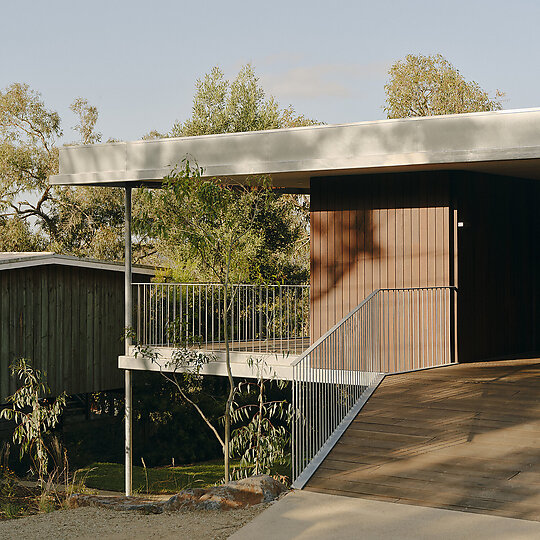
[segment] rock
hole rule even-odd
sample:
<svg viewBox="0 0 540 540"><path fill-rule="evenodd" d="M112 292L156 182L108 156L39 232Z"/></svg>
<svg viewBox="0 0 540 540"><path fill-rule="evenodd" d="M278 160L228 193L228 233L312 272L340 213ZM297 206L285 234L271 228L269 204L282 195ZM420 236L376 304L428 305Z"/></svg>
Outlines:
<svg viewBox="0 0 540 540"><path fill-rule="evenodd" d="M194 507L194 505L207 491L207 489L199 488L190 489L184 490L168 499L163 505L163 511L175 511L183 508L190 507Z"/></svg>
<svg viewBox="0 0 540 540"><path fill-rule="evenodd" d="M174 496L165 503L164 510L170 510L187 507L201 509L211 509L221 510L242 508L272 501L288 489L285 485L267 475L259 475L202 490L186 490Z"/></svg>
<svg viewBox="0 0 540 540"><path fill-rule="evenodd" d="M93 495L73 494L66 500L68 508L89 507L95 507L108 508L123 511L139 511L145 513L159 514L163 512L162 503L154 503L134 497L101 496Z"/></svg>
<svg viewBox="0 0 540 540"><path fill-rule="evenodd" d="M267 475L256 476L205 489L197 488L184 490L173 496L165 502L153 502L133 497L111 497L74 494L68 500L68 507L93 506L123 510L132 510L148 513L160 513L164 511L170 512L185 509L225 510L243 508L275 500L279 495L288 490L285 485Z"/></svg>
<svg viewBox="0 0 540 540"><path fill-rule="evenodd" d="M289 489L282 483L267 475L257 475L229 483L227 485L246 492L249 492L262 497L261 502L269 502L276 499L281 494Z"/></svg>

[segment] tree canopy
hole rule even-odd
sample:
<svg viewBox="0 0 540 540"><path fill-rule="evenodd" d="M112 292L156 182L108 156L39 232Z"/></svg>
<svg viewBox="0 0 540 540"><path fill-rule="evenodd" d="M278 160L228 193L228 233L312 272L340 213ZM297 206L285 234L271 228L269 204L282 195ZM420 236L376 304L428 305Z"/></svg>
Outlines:
<svg viewBox="0 0 540 540"><path fill-rule="evenodd" d="M123 259L123 189L104 187L61 187L49 185L49 177L58 172L58 146L62 132L58 113L47 108L40 94L27 85L15 83L0 92L0 230L2 237L0 248L11 251L44 249L72 255L118 260ZM295 112L293 107L280 108L275 99L265 93L251 65L246 64L230 82L217 66L196 83L191 116L183 122L176 122L166 135L151 130L144 138L187 136L305 126L319 123ZM247 274L242 270L243 278L249 280L304 282L309 274L308 254L309 234L308 206L305 198L288 195L274 198L257 217L262 239L249 245L255 256ZM197 253L185 251L187 247L174 239L175 222L164 222L168 204L175 204L171 193L164 193L164 197L150 197L136 189L133 200L134 232L134 261L171 266L174 279L211 279ZM102 141L102 135L96 129L99 116L98 109L80 96L70 106L78 118L73 129L80 135L74 144L93 144ZM157 233L155 225L162 221L163 227ZM172 229L164 233L169 224Z"/></svg>
<svg viewBox="0 0 540 540"><path fill-rule="evenodd" d="M22 220L35 219L49 238L55 238L57 232L54 224L49 215L52 188L48 183L48 178L58 170L58 158L57 139L62 135L59 114L46 108L39 94L25 84L14 83L0 93L0 215L4 217L15 217Z"/></svg>
<svg viewBox="0 0 540 540"><path fill-rule="evenodd" d="M175 122L168 136L190 136L306 126L320 123L296 113L292 106L281 109L274 98L266 95L251 64L242 67L234 80L228 81L219 67L215 67L201 79L196 82L191 117L183 122ZM252 281L303 283L309 278L309 207L305 196L284 195L271 198L256 216L258 231L258 240L249 243L250 257L238 256L234 278ZM155 236L160 252L171 267L173 277L178 280L214 279L198 253L188 250L187 244L181 242L175 237L174 228L178 220L171 218L169 231L160 226L159 235ZM178 204L177 193L165 191L143 204L146 212L142 224L163 223L163 217L169 215L169 209L175 208L178 216L184 206ZM151 132L145 137L154 138L158 133ZM241 262L249 259L251 263L247 266Z"/></svg>
<svg viewBox="0 0 540 540"><path fill-rule="evenodd" d="M207 74L196 82L192 108L192 116L184 122L176 122L173 126L169 135L174 137L252 131L283 128L288 127L298 127L319 124L316 120L309 119L302 115L297 115L291 105L284 109L280 109L278 104L272 96L267 96L250 64L242 67L234 80L230 81L226 79L221 69L216 66Z"/></svg>
<svg viewBox="0 0 540 540"><path fill-rule="evenodd" d="M58 141L62 134L58 112L47 109L40 94L25 84L15 83L0 92L0 251L31 251L45 249L61 253L112 260L123 259L123 191L118 188L61 187L49 185L49 177L58 172ZM99 114L97 108L83 98L76 98L70 107L78 117L78 122L74 129L81 137L75 144L93 144L100 141L102 136L95 129ZM136 241L134 248L135 259L139 260L154 249L144 241Z"/></svg>
<svg viewBox="0 0 540 540"><path fill-rule="evenodd" d="M394 63L389 70L389 80L385 86L386 101L383 108L389 118L397 118L501 110L502 106L501 98L505 95L497 90L493 98L474 81L467 81L455 67L440 54L429 56L408 54L405 58Z"/></svg>

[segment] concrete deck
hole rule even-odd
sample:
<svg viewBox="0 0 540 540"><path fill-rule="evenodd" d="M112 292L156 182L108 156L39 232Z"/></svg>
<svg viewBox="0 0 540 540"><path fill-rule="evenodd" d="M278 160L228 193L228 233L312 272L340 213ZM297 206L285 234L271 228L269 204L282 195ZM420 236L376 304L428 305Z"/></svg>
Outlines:
<svg viewBox="0 0 540 540"><path fill-rule="evenodd" d="M519 540L540 538L540 523L531 521L391 503L301 491L289 494L274 504L241 529L231 536L229 540L349 540L354 539L379 540L437 540L441 539L458 540Z"/></svg>

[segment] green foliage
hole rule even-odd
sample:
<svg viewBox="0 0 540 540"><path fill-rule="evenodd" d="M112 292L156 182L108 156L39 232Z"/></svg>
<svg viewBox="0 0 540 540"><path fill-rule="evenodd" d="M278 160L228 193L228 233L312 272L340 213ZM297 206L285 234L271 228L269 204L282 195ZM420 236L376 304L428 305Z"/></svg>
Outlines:
<svg viewBox="0 0 540 540"><path fill-rule="evenodd" d="M62 135L59 114L46 108L40 94L27 85L15 83L0 92L0 231L4 249L14 251L46 249L62 253L109 260L123 260L123 192L117 188L51 187L47 179L58 171L58 138ZM318 122L296 114L291 106L281 111L272 97L267 97L250 65L245 65L232 82L226 80L218 67L197 83L192 117L185 122L174 124L171 135L195 135L310 125ZM265 230L256 243L247 243L256 262L248 271L244 265L243 277L249 280L300 282L308 275L307 239L309 232L307 213L298 211L303 205L297 197L278 197L257 220ZM163 210L168 208L169 196L156 196L154 200L136 190L133 197L134 261L155 264L171 261L175 279L214 279L184 243L177 241L174 221L169 234L156 234L155 222L161 222L163 231L168 227ZM83 98L77 98L70 107L79 119L74 129L80 136L78 143L91 144L101 141L102 135L95 130L99 116L97 108ZM156 138L164 135L152 130L145 138Z"/></svg>
<svg viewBox="0 0 540 540"><path fill-rule="evenodd" d="M281 195L271 198L256 217L254 226L260 231L261 239L250 266L247 279L251 283L256 282L298 284L309 283L309 198L293 195Z"/></svg>
<svg viewBox="0 0 540 540"><path fill-rule="evenodd" d="M196 82L196 92L194 97L191 118L182 124L176 122L171 131L171 136L189 136L222 133L240 132L278 128L280 116L278 105L272 97L266 98L264 90L262 89L251 65L248 64L242 67L236 78L231 82L225 79L222 71L216 66L203 79Z"/></svg>
<svg viewBox="0 0 540 540"><path fill-rule="evenodd" d="M193 99L192 114L191 118L182 123L177 122L173 126L169 135L175 137L253 131L313 125L320 124L318 122L296 114L291 104L282 111L273 96L267 97L251 64L245 64L233 81L226 80L220 68L216 66L207 74L196 82L196 91Z"/></svg>
<svg viewBox="0 0 540 540"><path fill-rule="evenodd" d="M29 500L26 493L21 493L21 489L17 487L17 479L14 473L5 466L0 464L0 520L14 519L25 515Z"/></svg>
<svg viewBox="0 0 540 540"><path fill-rule="evenodd" d="M82 144L92 144L100 142L103 134L95 132L95 127L99 116L97 108L89 104L88 100L79 97L71 104L70 108L79 118L79 122L73 129L80 134Z"/></svg>
<svg viewBox="0 0 540 540"><path fill-rule="evenodd" d="M231 448L233 455L241 456L240 467L240 474L270 474L276 465L288 464L290 447L290 432L288 428L292 412L291 405L285 400L274 400L267 397L268 387L275 383L281 391L286 386L286 382L275 379L275 375L263 359L250 359L250 366L256 370L257 374L256 382L243 382L238 385L235 391L236 395L231 414L233 422L244 424L232 431Z"/></svg>
<svg viewBox="0 0 540 540"><path fill-rule="evenodd" d="M16 216L8 216L4 217L0 216L0 251L8 252L40 251L43 247L43 239L37 234L31 230L27 222Z"/></svg>
<svg viewBox="0 0 540 540"><path fill-rule="evenodd" d="M502 109L501 98L505 95L498 90L492 99L475 81L467 81L455 67L440 54L429 56L408 54L405 58L394 63L389 70L389 80L385 87L386 103L383 108L389 118L397 118L419 116L426 116L498 110Z"/></svg>
<svg viewBox="0 0 540 540"><path fill-rule="evenodd" d="M123 195L121 189L109 188L62 188L49 185L49 177L58 172L58 139L62 134L58 113L46 108L40 94L24 84L15 83L0 92L0 233L0 249L11 251L31 251L44 249L73 255L118 260L123 257ZM98 114L97 108L82 98L77 98L70 107L80 117L75 129L79 133L83 144L92 144L101 140L101 135L95 131ZM141 243L141 249L135 249L135 255L142 258L146 253Z"/></svg>
<svg viewBox="0 0 540 540"><path fill-rule="evenodd" d="M48 216L48 208L51 197L51 188L48 184L48 177L58 171L58 151L55 143L62 132L60 128L60 119L58 113L46 109L40 95L25 84L14 83L0 93L0 213L7 215L16 215L22 219L35 218L50 237L55 237L56 231Z"/></svg>
<svg viewBox="0 0 540 540"><path fill-rule="evenodd" d="M123 191L119 188L96 187L57 188L56 195L56 202L51 212L51 217L58 232L54 242L50 245L52 250L79 256L90 257L107 260L121 260L123 256L124 196Z"/></svg>
<svg viewBox="0 0 540 540"><path fill-rule="evenodd" d="M153 196L164 197L159 205L163 219L154 221L158 232L170 242L195 255L202 270L223 286L221 317L224 330L225 357L229 386L229 394L225 407L223 440L214 425L206 420L204 412L193 400L189 400L222 445L225 459L225 480L229 479L230 410L234 393L234 384L230 364L228 325L230 307L235 295L234 283L245 281L262 239L261 231L257 226L257 218L275 197L266 178L258 178L244 184L226 184L214 178L204 178L199 168L191 169L189 162L184 161L184 166L164 179L164 190ZM177 388L185 401L188 397L177 383ZM163 222L167 222L167 228L163 227Z"/></svg>
<svg viewBox="0 0 540 540"><path fill-rule="evenodd" d="M181 282L216 281L226 268L225 253L231 253L229 268L231 282L268 282L305 283L309 278L309 219L306 201L293 196L278 196L269 188L267 178L252 179L252 185L221 185L216 179L202 179L199 169L191 169L186 161L182 170L177 170L167 179L165 189L159 191L145 190L141 193L141 208L146 208L147 212L139 214L137 224L141 234L155 239L156 247L170 266L173 279ZM232 251L226 247L232 240L235 246ZM236 238L240 230L244 231Z"/></svg>
<svg viewBox="0 0 540 540"><path fill-rule="evenodd" d="M164 189L157 192L146 192L150 205L159 208L160 219L153 219L153 230L156 237L161 238L163 249L181 260L196 261L197 269L202 279L209 278L222 284L247 280L259 249L264 239L263 233L257 225L257 221L275 198L266 179L254 179L252 185L224 184L213 178L202 178L199 168L192 168L186 160L182 169L177 169L165 179Z"/></svg>
<svg viewBox="0 0 540 540"><path fill-rule="evenodd" d="M296 114L292 105L282 110L273 97L267 95L261 86L252 66L248 64L241 68L235 79L231 81L225 79L223 72L217 66L196 83L196 90L193 100L192 117L182 123L176 122L168 136L191 136L307 126L321 123ZM231 267L239 268L234 280L298 283L306 282L309 277L309 214L306 197L288 196L274 197L257 213L256 222L259 232L252 243L246 236L244 255L250 247L250 266L241 262L246 259L238 256ZM179 281L198 281L215 279L215 274L207 269L185 243L175 237L173 222L169 236L160 235L159 248L171 266L173 278ZM171 202L166 194L158 201L146 205L149 220L161 221ZM147 137L153 137L156 133L150 133Z"/></svg>
<svg viewBox="0 0 540 540"><path fill-rule="evenodd" d="M65 405L66 397L65 392L50 403L46 402L43 398L49 391L42 373L38 370L34 370L25 359L21 359L10 367L12 375L16 375L23 384L15 393L7 398L11 406L0 411L0 418L14 421L16 426L13 436L13 441L20 446L20 459L27 453L33 462L32 472L38 475L40 485L44 485L45 477L47 473L48 459L48 452L45 442L45 434L57 425Z"/></svg>

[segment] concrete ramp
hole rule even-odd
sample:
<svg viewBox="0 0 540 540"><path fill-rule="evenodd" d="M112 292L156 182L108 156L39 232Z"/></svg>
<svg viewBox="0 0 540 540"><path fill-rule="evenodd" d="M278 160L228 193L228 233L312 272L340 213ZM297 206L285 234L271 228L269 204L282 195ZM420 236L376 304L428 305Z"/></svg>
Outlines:
<svg viewBox="0 0 540 540"><path fill-rule="evenodd" d="M374 394L308 483L305 489L323 493L496 515L540 521L540 359L464 364L386 377Z"/></svg>

